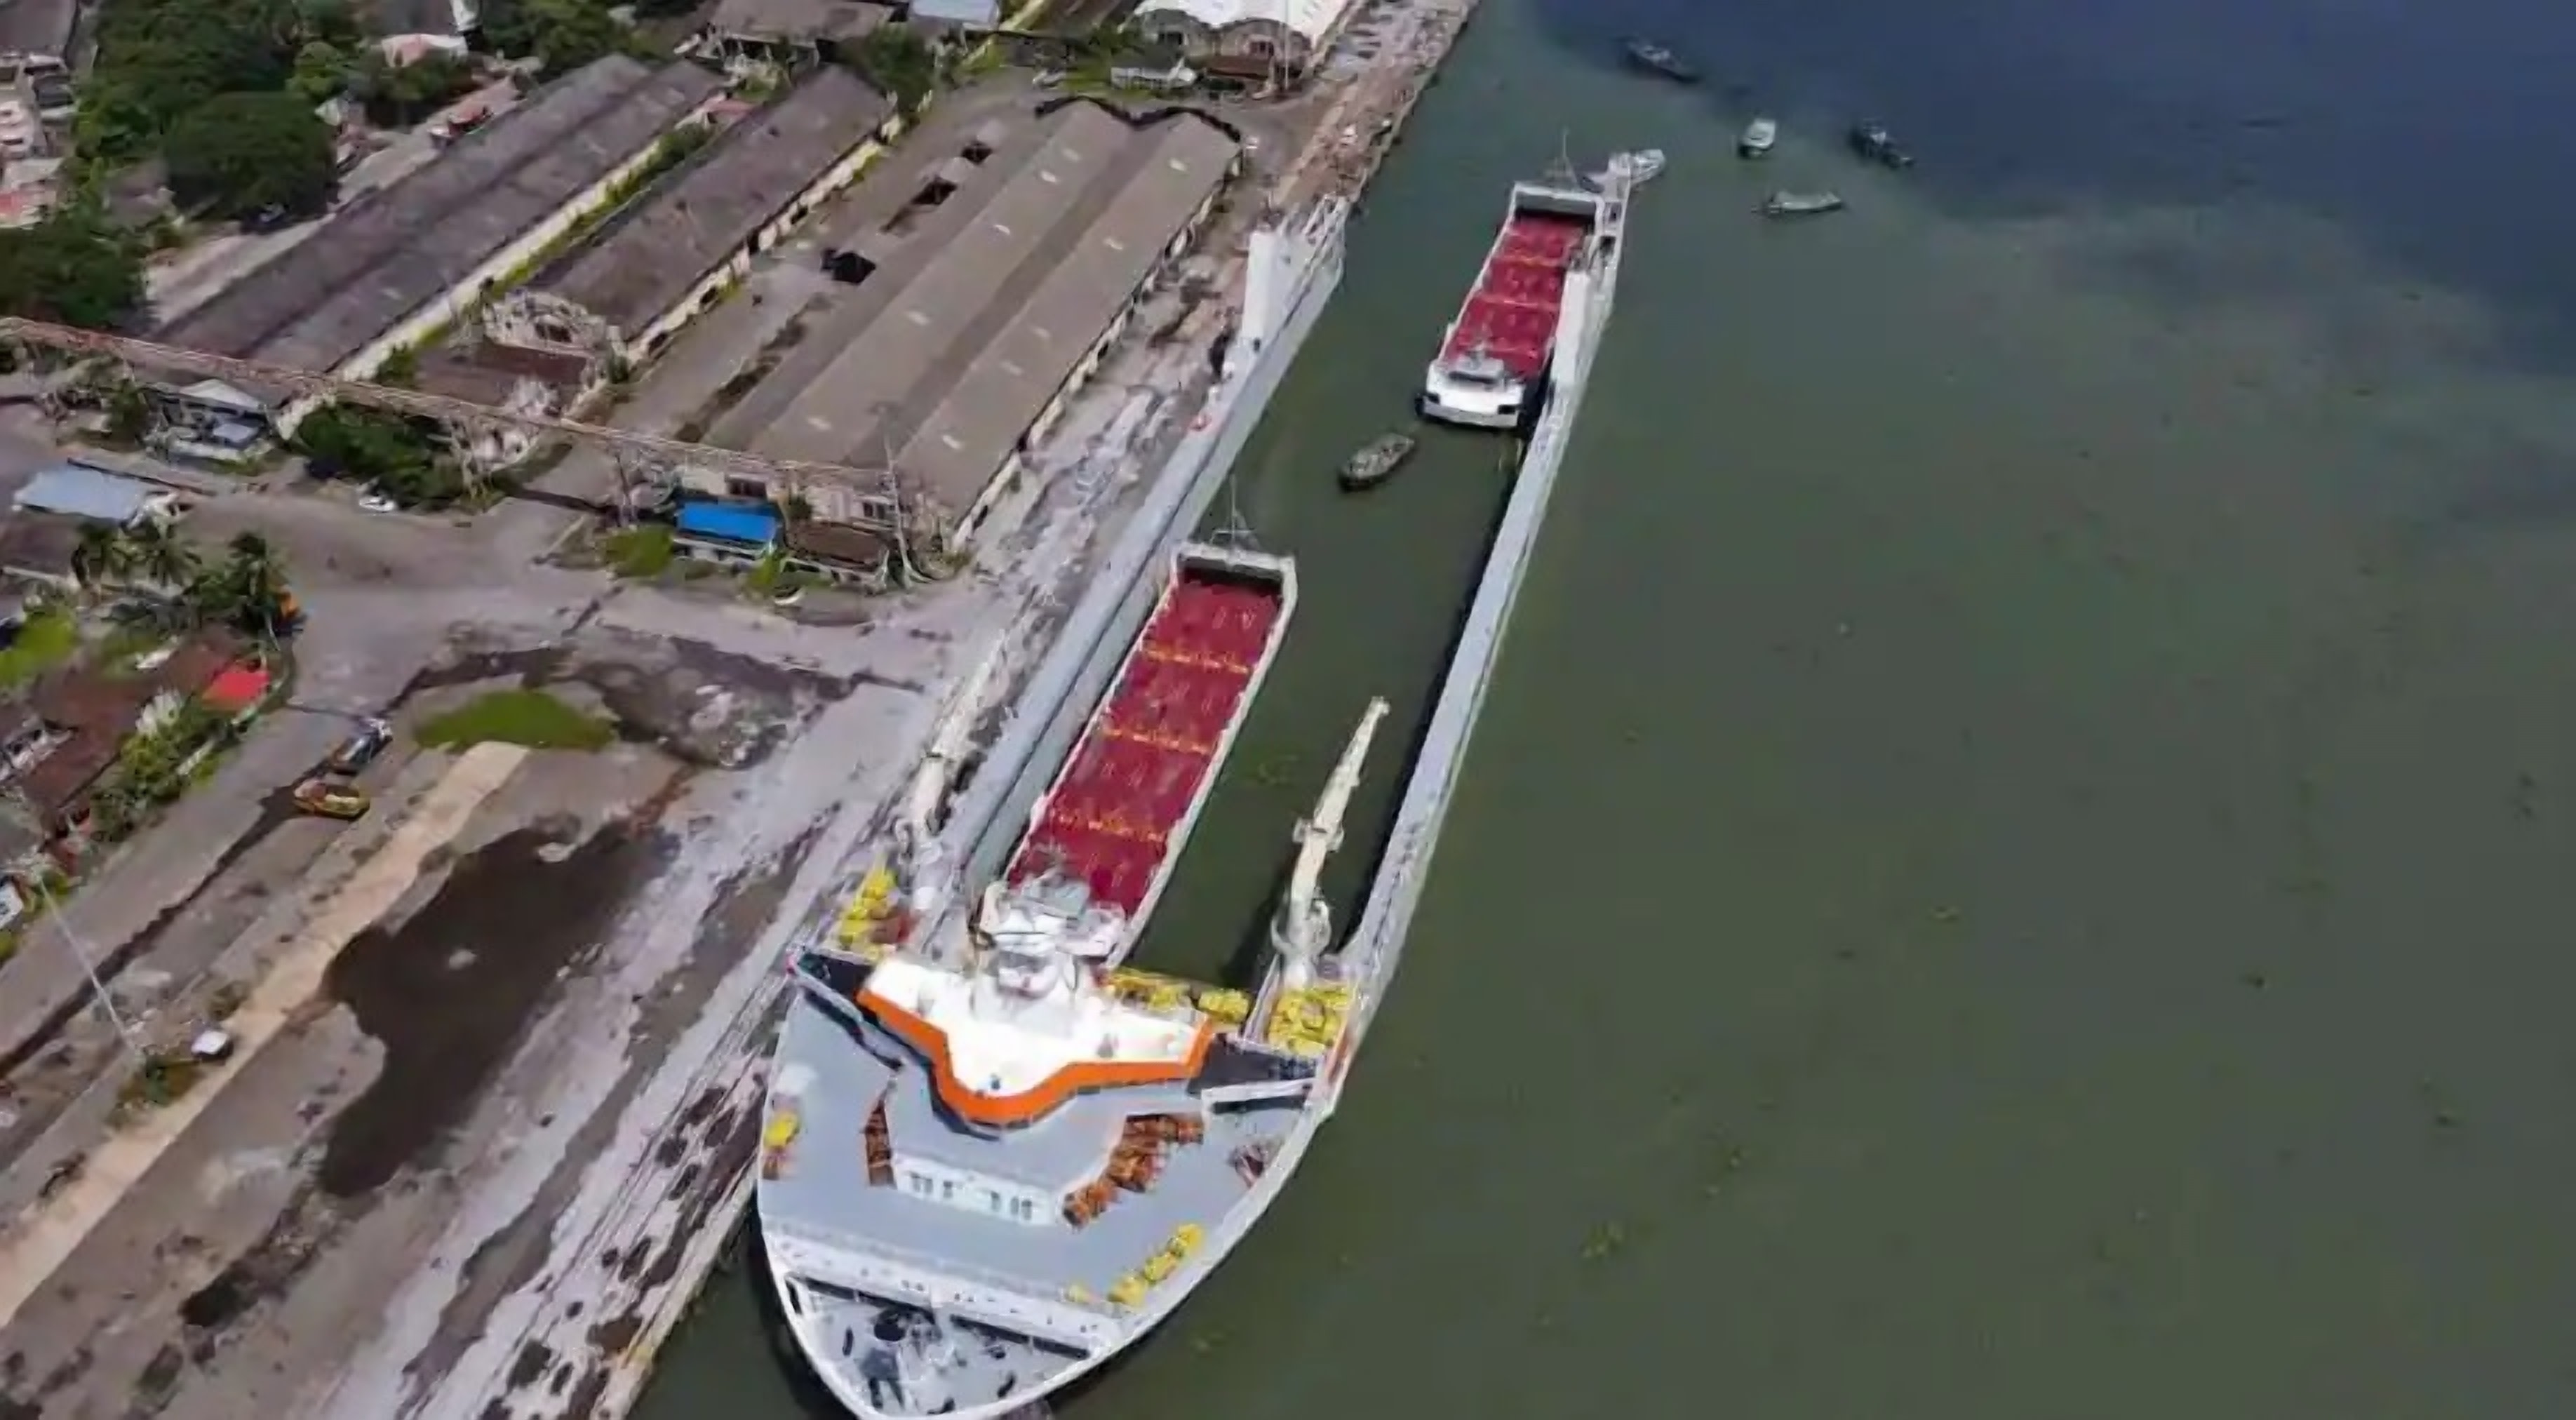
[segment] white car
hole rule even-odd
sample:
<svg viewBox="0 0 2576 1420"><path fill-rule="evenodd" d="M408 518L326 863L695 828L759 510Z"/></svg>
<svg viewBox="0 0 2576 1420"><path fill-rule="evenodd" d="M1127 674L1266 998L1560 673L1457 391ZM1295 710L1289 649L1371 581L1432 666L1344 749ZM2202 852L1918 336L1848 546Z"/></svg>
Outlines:
<svg viewBox="0 0 2576 1420"><path fill-rule="evenodd" d="M386 514L400 511L400 504L394 499L381 491L370 489L361 494L357 504L363 511L373 514Z"/></svg>

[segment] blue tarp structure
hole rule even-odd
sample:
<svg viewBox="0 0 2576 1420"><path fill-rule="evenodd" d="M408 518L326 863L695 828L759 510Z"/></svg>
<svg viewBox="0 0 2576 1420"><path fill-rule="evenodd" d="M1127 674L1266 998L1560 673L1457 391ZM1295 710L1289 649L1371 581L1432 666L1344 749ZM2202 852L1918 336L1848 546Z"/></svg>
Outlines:
<svg viewBox="0 0 2576 1420"><path fill-rule="evenodd" d="M740 544L748 547L765 548L777 537L781 522L775 512L762 507L713 503L694 503L681 508L676 521L677 531L683 536Z"/></svg>
<svg viewBox="0 0 2576 1420"><path fill-rule="evenodd" d="M66 515L120 525L131 523L147 509L153 496L161 491L147 483L76 464L68 464L40 470L14 497L16 510Z"/></svg>

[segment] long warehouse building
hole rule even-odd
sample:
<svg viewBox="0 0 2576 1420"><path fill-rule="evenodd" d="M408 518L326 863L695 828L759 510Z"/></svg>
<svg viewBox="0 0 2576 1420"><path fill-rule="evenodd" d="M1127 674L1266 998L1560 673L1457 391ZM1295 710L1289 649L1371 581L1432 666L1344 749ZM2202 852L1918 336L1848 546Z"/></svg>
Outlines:
<svg viewBox="0 0 2576 1420"><path fill-rule="evenodd" d="M162 343L295 369L364 378L393 354L452 321L471 303L617 195L620 183L651 161L662 138L721 95L722 78L686 62L653 67L624 56L608 56L551 83L404 178L349 202L300 243L156 333Z"/></svg>
<svg viewBox="0 0 2576 1420"><path fill-rule="evenodd" d="M794 358L718 424L713 442L770 456L894 472L918 524L925 504L939 530L956 541L971 536L1030 446L1043 436L1212 214L1242 150L1230 129L1185 109L1139 120L1091 99L1074 99L982 130L956 154L930 153L911 177L887 173L882 180L913 185L910 200L836 256L861 297L806 339ZM700 471L690 475L708 491L740 497L801 497L822 521L883 528L897 519L881 471L840 486L773 490Z"/></svg>
<svg viewBox="0 0 2576 1420"><path fill-rule="evenodd" d="M846 69L832 65L809 74L780 96L718 127L704 147L528 281L522 292L497 303L485 323L491 338L503 344L552 352L610 350L632 365L648 359L767 250L860 172L879 151L897 113L892 101Z"/></svg>

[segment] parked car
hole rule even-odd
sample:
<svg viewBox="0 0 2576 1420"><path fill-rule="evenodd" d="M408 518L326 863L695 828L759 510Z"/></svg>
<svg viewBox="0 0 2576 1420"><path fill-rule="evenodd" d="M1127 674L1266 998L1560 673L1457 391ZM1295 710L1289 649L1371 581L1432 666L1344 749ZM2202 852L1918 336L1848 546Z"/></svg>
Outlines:
<svg viewBox="0 0 2576 1420"><path fill-rule="evenodd" d="M370 487L362 492L358 500L358 505L362 511L377 514L386 514L400 511L400 504L392 497L377 489Z"/></svg>
<svg viewBox="0 0 2576 1420"><path fill-rule="evenodd" d="M77 97L74 82L62 73L47 73L32 78L28 88L39 116L49 122L67 121L75 115Z"/></svg>
<svg viewBox="0 0 2576 1420"><path fill-rule="evenodd" d="M363 792L349 785L318 778L304 781L293 791L293 802L298 810L307 814L344 820L354 820L364 815L371 806L371 799Z"/></svg>
<svg viewBox="0 0 2576 1420"><path fill-rule="evenodd" d="M392 734L390 725L380 719L368 719L336 750L328 762L328 768L333 772L346 775L358 773L375 760L390 744Z"/></svg>

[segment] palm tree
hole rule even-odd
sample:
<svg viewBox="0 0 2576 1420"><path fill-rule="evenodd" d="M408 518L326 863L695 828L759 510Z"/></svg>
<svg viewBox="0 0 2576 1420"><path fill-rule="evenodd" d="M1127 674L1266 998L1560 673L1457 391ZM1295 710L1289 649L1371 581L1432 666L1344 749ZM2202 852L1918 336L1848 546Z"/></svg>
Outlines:
<svg viewBox="0 0 2576 1420"><path fill-rule="evenodd" d="M120 579L132 570L132 549L118 529L102 524L90 524L83 527L71 559L71 566L75 576L85 587L97 587Z"/></svg>
<svg viewBox="0 0 2576 1420"><path fill-rule="evenodd" d="M272 641L276 639L279 623L285 619L285 594L286 580L284 562L267 539L256 533L245 531L231 539L224 574L238 600L235 610L237 620L257 628Z"/></svg>
<svg viewBox="0 0 2576 1420"><path fill-rule="evenodd" d="M126 536L133 571L146 580L173 591L187 587L199 574L201 562L195 548L166 523L146 521L129 530Z"/></svg>

